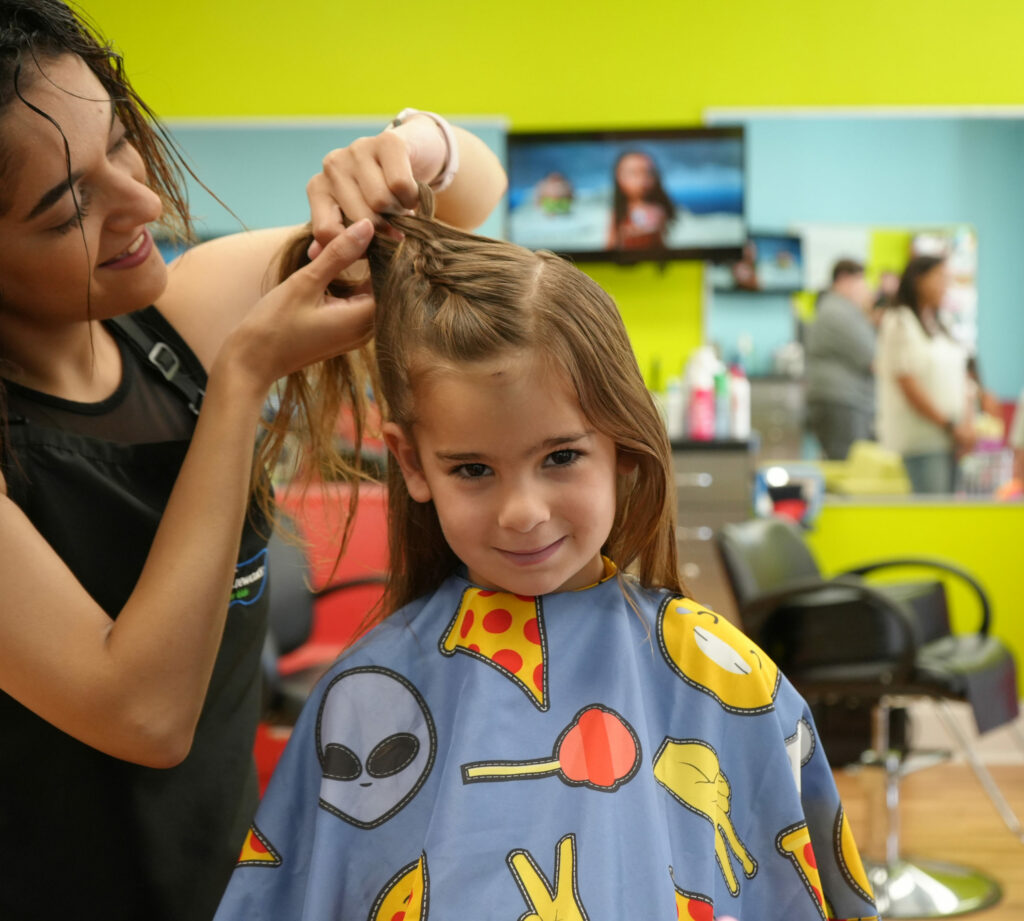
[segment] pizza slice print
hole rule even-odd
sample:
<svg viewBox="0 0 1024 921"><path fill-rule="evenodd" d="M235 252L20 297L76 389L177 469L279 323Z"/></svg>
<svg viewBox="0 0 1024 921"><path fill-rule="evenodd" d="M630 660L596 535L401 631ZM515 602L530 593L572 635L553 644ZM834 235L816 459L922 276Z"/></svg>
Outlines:
<svg viewBox="0 0 1024 921"><path fill-rule="evenodd" d="M269 868L281 866L282 861L281 856L271 844L267 837L253 824L246 835L238 861L236 866L260 866Z"/></svg>
<svg viewBox="0 0 1024 921"><path fill-rule="evenodd" d="M426 921L428 914L429 877L428 876L426 854L422 853L419 859L401 868L383 887L370 911L368 921Z"/></svg>
<svg viewBox="0 0 1024 921"><path fill-rule="evenodd" d="M781 830L776 839L776 847L780 854L788 858L794 867L818 910L823 921L831 916L827 912L825 899L808 828L805 821Z"/></svg>
<svg viewBox="0 0 1024 921"><path fill-rule="evenodd" d="M549 705L547 690L547 644L540 599L472 587L463 593L459 609L448 626L439 644L440 652L447 657L461 652L484 662L515 683L539 710L546 711Z"/></svg>

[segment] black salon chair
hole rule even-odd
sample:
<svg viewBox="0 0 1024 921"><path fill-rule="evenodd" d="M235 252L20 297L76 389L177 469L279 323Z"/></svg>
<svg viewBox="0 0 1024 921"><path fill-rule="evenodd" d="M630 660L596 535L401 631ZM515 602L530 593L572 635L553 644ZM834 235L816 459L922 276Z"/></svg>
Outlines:
<svg viewBox="0 0 1024 921"><path fill-rule="evenodd" d="M970 575L944 562L914 558L888 560L867 565L825 580L796 525L783 519L770 518L723 526L717 536L718 549L736 600L742 627L776 662L814 709L843 707L844 703L867 704L873 709L872 751L863 758L886 768L887 835L884 862L868 866L880 912L887 918L937 918L987 907L1000 898L999 884L974 870L933 861L912 860L899 854L898 819L899 777L912 769L908 753L892 743L893 716L909 698L928 698L935 702L940 715L1011 831L1024 841L1022 826L950 712L948 700L967 701L980 732L1014 722L1018 712L1015 662L1009 650L988 632L992 613L986 594ZM952 633L942 581L868 585L864 576L897 567L929 568L969 585L982 611L979 626L973 634Z"/></svg>
<svg viewBox="0 0 1024 921"><path fill-rule="evenodd" d="M283 674L279 666L280 657L301 647L309 640L313 629L315 602L326 596L371 586L385 587L386 579L384 573L372 573L362 577L336 580L320 589L311 589L311 576L306 553L302 546L275 531L268 541L268 559L270 575L268 586L270 595L267 633L262 654L264 720L275 725L293 725L315 684L334 660L328 658L295 672ZM281 511L285 532L296 527Z"/></svg>

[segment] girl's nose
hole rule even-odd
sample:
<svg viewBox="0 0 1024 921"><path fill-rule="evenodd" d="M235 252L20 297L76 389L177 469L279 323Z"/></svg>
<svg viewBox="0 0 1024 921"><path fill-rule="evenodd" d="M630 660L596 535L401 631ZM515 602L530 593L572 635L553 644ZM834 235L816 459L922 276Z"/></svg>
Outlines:
<svg viewBox="0 0 1024 921"><path fill-rule="evenodd" d="M499 527L522 533L527 533L550 518L550 513L548 504L539 490L521 486L509 490L503 495L498 517Z"/></svg>

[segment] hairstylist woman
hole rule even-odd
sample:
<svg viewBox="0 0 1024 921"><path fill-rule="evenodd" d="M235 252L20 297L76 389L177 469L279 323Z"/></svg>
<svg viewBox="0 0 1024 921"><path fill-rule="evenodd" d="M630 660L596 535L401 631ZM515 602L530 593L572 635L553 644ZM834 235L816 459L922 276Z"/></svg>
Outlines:
<svg viewBox="0 0 1024 921"><path fill-rule="evenodd" d="M975 442L968 410L967 353L949 334L938 318L938 309L948 286L948 272L944 259L920 255L910 260L903 274L897 296L897 306L885 309L880 328L877 351L878 432L881 444L901 454L915 493L945 493L953 490L955 451L969 450Z"/></svg>
<svg viewBox="0 0 1024 921"><path fill-rule="evenodd" d="M294 369L361 344L369 334L373 304L367 296L338 301L322 295L327 282L361 255L372 229L364 217L416 203L415 179L449 182L456 161L462 168L441 197L449 221L470 225L482 219L503 191L504 173L480 141L430 116L408 114L400 127L330 154L309 187L318 254L310 266L267 293L268 264L291 229L243 234L206 243L165 267L147 226L159 220L187 227L187 214L174 169L114 57L58 0L0 0L0 369L6 401L0 442L0 917L14 919L90 918L201 921L212 916L256 803L251 749L259 705L259 658L265 621L259 593L266 531L253 524L248 493L258 415L272 381ZM244 599L230 596L235 579L252 589ZM342 231L341 212L357 223Z"/></svg>

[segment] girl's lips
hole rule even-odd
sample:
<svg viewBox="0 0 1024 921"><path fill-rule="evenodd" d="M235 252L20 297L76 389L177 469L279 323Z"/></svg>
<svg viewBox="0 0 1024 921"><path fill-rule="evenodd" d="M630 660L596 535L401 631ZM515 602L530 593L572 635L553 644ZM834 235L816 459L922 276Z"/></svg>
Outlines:
<svg viewBox="0 0 1024 921"><path fill-rule="evenodd" d="M153 238L145 227L127 249L115 257L100 264L100 268L115 269L125 269L135 267L147 259L153 248Z"/></svg>
<svg viewBox="0 0 1024 921"><path fill-rule="evenodd" d="M529 552L519 552L501 549L498 551L515 565L520 566L529 566L544 562L558 550L567 538L563 537L546 546Z"/></svg>

